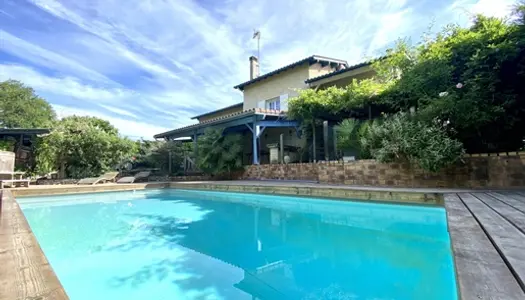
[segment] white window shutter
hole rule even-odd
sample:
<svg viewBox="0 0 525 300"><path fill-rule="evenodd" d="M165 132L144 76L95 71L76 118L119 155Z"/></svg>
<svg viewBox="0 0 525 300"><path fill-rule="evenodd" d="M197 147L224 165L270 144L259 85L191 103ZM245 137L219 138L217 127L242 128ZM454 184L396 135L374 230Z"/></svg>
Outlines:
<svg viewBox="0 0 525 300"><path fill-rule="evenodd" d="M263 101L258 101L257 104L257 108L261 109L265 109L265 107L266 101L262 100Z"/></svg>
<svg viewBox="0 0 525 300"><path fill-rule="evenodd" d="M284 95L280 95L279 100L280 98L280 110L285 111L289 110L288 109L288 94L282 94Z"/></svg>

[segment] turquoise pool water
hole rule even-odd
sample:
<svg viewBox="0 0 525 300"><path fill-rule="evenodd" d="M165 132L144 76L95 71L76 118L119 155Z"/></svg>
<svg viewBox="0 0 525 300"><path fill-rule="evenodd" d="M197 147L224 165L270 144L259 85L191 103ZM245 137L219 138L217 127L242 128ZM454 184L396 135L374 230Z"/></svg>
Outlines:
<svg viewBox="0 0 525 300"><path fill-rule="evenodd" d="M43 250L71 299L127 299L153 300L160 299L259 299L263 300L298 299L426 299L457 299L455 279L445 212L442 208L320 200L315 199L230 193L172 190L142 191L26 198L17 199Z"/></svg>

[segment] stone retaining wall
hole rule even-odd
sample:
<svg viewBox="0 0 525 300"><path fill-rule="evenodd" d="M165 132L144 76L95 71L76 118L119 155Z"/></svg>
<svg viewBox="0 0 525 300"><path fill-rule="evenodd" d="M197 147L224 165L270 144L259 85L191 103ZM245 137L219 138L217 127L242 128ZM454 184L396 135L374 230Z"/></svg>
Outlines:
<svg viewBox="0 0 525 300"><path fill-rule="evenodd" d="M391 163L385 164L372 160L362 160L344 163L340 162L279 165L253 165L247 167L242 177L244 179L270 179L293 180L314 180L321 183L355 185L374 186L452 188L492 188L525 187L525 153L513 154L515 155L464 157L463 162L436 173L430 173L407 163Z"/></svg>
<svg viewBox="0 0 525 300"><path fill-rule="evenodd" d="M309 163L299 163L297 164L290 164L286 165L282 164L254 165L248 166L244 174L242 174L242 178L249 179L268 179L291 180L307 180L318 181L318 165Z"/></svg>
<svg viewBox="0 0 525 300"><path fill-rule="evenodd" d="M169 178L171 182L172 181L178 182L181 181L204 181L211 180L210 176L204 175L192 175L190 176L172 176Z"/></svg>

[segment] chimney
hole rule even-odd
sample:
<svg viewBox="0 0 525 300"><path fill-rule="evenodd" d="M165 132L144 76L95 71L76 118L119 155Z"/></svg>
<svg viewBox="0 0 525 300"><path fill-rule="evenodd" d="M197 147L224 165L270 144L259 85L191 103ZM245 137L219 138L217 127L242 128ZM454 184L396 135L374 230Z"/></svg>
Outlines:
<svg viewBox="0 0 525 300"><path fill-rule="evenodd" d="M253 78L259 77L259 65L257 57L253 56L252 55L249 59L250 63L250 80L255 79Z"/></svg>

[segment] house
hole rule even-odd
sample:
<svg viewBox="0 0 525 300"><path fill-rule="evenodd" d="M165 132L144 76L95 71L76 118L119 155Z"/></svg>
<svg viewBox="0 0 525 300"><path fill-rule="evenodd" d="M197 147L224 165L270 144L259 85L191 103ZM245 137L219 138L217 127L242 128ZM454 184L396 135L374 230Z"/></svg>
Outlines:
<svg viewBox="0 0 525 300"><path fill-rule="evenodd" d="M326 146L326 139L323 147L322 135L318 133L317 138L313 137L302 136L298 122L287 119L288 99L298 95L299 90L311 88L322 89L332 86L344 87L355 79L371 78L375 74L371 66L371 61L351 66L344 60L315 55L312 55L263 75L259 75L259 66L257 58L253 56L249 58L250 79L233 87L243 92L243 102L199 115L194 117L199 123L155 135L156 139L172 140L184 137L190 137L194 143L195 158L197 156L197 139L207 128L218 127L225 128L225 133L234 132L243 134L245 140L243 159L243 164L261 164L279 162L283 161L284 156L288 156L291 162L298 162L308 160L320 160L328 158L328 150L322 151Z"/></svg>

